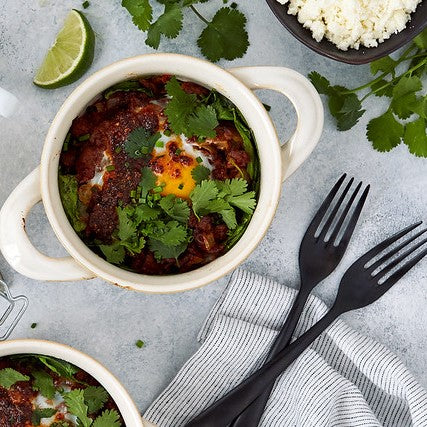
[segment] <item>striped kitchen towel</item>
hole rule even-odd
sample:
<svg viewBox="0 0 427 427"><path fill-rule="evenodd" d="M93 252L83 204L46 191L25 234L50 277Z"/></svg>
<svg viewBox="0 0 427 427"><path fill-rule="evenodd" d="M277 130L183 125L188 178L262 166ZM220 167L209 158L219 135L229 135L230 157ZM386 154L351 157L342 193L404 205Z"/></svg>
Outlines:
<svg viewBox="0 0 427 427"><path fill-rule="evenodd" d="M417 382L398 358L377 342L353 330L339 319L278 379L261 421L261 427L384 426L396 427L427 426L427 393ZM226 393L262 364L279 328L284 322L292 301L296 294L295 290L263 277L238 269L233 275L229 284L209 315L199 335L201 347L183 367L174 379L149 408L144 417L160 427L179 427ZM327 308L318 298L311 296L296 331L298 336L314 323L326 312Z"/></svg>

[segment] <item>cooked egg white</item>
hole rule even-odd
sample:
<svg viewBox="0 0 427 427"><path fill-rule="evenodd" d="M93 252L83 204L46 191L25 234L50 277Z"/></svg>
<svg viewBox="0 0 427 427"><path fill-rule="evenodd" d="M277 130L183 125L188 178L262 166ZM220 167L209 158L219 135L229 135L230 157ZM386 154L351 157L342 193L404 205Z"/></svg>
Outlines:
<svg viewBox="0 0 427 427"><path fill-rule="evenodd" d="M73 415L68 414L64 399L61 394L57 392L55 395L54 399L48 399L39 392L32 403L34 407L42 409L49 408L55 409L59 412L53 416L49 418L43 418L40 426L45 427L49 426L56 421L58 421L57 414L64 414L64 419L72 422L77 426L77 417ZM71 391L70 387L66 385L61 385L65 392Z"/></svg>

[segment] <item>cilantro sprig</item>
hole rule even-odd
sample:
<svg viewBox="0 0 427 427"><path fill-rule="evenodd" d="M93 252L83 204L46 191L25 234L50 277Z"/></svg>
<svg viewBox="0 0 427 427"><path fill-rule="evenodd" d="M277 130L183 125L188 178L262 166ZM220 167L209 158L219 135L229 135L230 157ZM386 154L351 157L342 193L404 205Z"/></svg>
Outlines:
<svg viewBox="0 0 427 427"><path fill-rule="evenodd" d="M372 75L377 77L362 86L353 89L331 84L327 79L316 72L309 73L309 77L319 93L327 95L329 111L336 120L337 130L344 131L354 127L365 112L361 104L370 96L387 97L390 101L387 110L379 116L370 120L367 126L367 137L375 149L381 152L388 152L403 142L412 154L419 157L427 157L427 95L423 89L423 82L422 77L427 74L427 29L416 37L406 50L397 59L387 56L372 62L370 66ZM360 92L366 93L361 97L356 96Z"/></svg>
<svg viewBox="0 0 427 427"><path fill-rule="evenodd" d="M206 0L122 0L122 5L132 17L133 22L141 31L147 32L146 45L158 50L162 37L173 39L179 36L183 27L183 21L187 10L193 12L200 20L205 27L198 38L197 43L203 55L211 61L216 62L223 58L229 60L243 57L249 46L249 40L246 28L247 20L244 14L237 9L237 5L233 3L230 7L224 6L217 11L209 22L194 5L208 2ZM155 21L153 14L153 5L158 3L164 6L163 11Z"/></svg>
<svg viewBox="0 0 427 427"><path fill-rule="evenodd" d="M237 227L236 210L237 209L247 214L252 214L256 204L255 191L247 191L247 181L243 179L229 179L224 181L210 180L206 180L197 185L190 195L193 210L195 215L199 217L211 213L219 213L227 226L231 231Z"/></svg>
<svg viewBox="0 0 427 427"><path fill-rule="evenodd" d="M190 94L184 91L176 78L172 77L166 85L167 93L171 98L165 110L169 123L173 131L177 134L183 134L189 137L196 136L199 138L212 138L216 136L215 128L218 126L218 121L216 111L211 105L207 105L197 98L196 94Z"/></svg>

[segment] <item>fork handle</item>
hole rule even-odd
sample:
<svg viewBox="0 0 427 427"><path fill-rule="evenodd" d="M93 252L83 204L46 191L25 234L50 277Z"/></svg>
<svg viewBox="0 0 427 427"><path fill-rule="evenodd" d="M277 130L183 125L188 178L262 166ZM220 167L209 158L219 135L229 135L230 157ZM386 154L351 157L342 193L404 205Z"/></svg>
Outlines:
<svg viewBox="0 0 427 427"><path fill-rule="evenodd" d="M249 377L185 425L185 427L226 427L254 401L283 371L287 369L316 338L331 325L342 312L339 308L334 306L326 315L296 340L286 348L280 351L274 359L264 365Z"/></svg>
<svg viewBox="0 0 427 427"><path fill-rule="evenodd" d="M282 350L288 346L304 308L306 302L310 293L301 289L297 295L290 310L286 320L274 342L270 350L265 363L271 361ZM231 425L231 427L256 427L261 419L270 396L271 392L274 387L275 381L272 381L266 388L264 392L256 400L237 417Z"/></svg>

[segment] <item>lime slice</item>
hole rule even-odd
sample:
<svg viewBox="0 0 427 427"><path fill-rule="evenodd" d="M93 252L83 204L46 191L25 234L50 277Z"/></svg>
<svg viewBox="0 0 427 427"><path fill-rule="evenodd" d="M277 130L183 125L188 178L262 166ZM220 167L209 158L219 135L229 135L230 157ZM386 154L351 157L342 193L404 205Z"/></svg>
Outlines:
<svg viewBox="0 0 427 427"><path fill-rule="evenodd" d="M95 41L94 33L86 17L80 12L73 9L66 18L63 28L59 32L53 45L49 50L33 81L38 86L51 89L67 85L79 79L87 70L93 61Z"/></svg>

